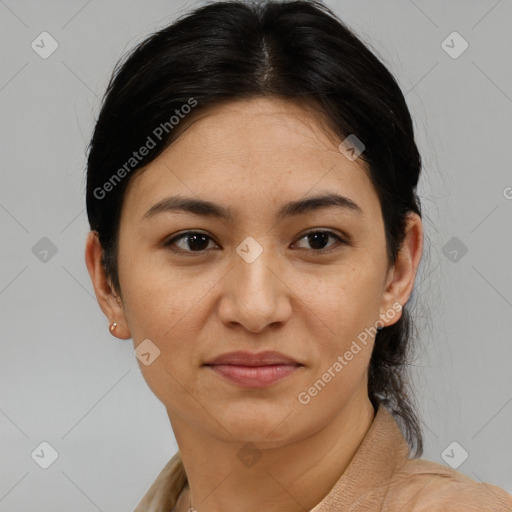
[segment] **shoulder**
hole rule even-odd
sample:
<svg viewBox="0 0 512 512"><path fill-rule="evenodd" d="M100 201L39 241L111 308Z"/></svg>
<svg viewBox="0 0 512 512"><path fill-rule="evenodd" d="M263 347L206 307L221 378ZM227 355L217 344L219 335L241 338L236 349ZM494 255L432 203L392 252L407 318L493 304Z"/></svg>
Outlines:
<svg viewBox="0 0 512 512"><path fill-rule="evenodd" d="M408 459L402 467L394 474L387 497L386 506L382 510L398 510L394 507L399 504L405 510L412 512L512 512L512 496L499 487L483 482L477 482L465 475L449 467L424 459Z"/></svg>
<svg viewBox="0 0 512 512"><path fill-rule="evenodd" d="M180 493L187 481L187 479L182 462L179 450L170 460L160 472L133 512L157 512L163 510L172 510Z"/></svg>

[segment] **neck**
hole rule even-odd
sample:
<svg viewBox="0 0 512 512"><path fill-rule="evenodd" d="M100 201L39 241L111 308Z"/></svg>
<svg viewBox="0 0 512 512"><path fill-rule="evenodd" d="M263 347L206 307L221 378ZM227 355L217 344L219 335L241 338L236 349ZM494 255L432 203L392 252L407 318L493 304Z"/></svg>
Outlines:
<svg viewBox="0 0 512 512"><path fill-rule="evenodd" d="M313 509L329 492L348 466L374 419L375 411L367 396L362 398L354 396L338 415L321 429L292 442L283 442L272 448L257 449L246 443L238 443L212 436L206 431L195 428L178 417L169 415L179 448L188 480L188 484L175 507L176 512L188 511L190 506L198 512L224 512L228 510L265 510L269 512L302 512ZM248 456L248 464L241 463L241 453Z"/></svg>

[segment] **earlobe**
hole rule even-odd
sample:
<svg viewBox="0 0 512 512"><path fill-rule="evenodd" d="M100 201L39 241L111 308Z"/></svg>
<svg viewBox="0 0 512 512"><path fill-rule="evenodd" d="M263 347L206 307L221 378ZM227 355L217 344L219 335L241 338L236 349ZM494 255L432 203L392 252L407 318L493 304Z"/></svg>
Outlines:
<svg viewBox="0 0 512 512"><path fill-rule="evenodd" d="M131 336L129 332L125 329L123 329L123 333L119 332L116 332L116 329L121 330L118 325L117 322L112 322L109 327L109 330L112 335L113 336L122 339L127 339L131 338Z"/></svg>
<svg viewBox="0 0 512 512"><path fill-rule="evenodd" d="M90 231L87 237L85 251L85 258L86 264L94 289L97 300L100 308L110 322L110 332L115 336L122 339L126 339L130 338L130 334L127 328L125 327L126 323L122 302L118 296L114 291L108 278L102 261L103 251L96 232ZM114 328L111 327L115 324Z"/></svg>

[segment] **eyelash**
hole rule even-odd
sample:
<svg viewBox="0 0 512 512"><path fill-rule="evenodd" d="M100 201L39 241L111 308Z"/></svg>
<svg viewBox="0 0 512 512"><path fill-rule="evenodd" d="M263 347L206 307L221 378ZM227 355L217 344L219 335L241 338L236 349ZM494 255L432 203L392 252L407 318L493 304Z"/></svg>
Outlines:
<svg viewBox="0 0 512 512"><path fill-rule="evenodd" d="M208 235L199 231L187 231L164 242L162 246L167 247L176 252L182 252L182 254L186 254L191 256L204 254L206 250L195 251L185 250L176 250L171 248L174 243L182 239L185 239L190 236L196 234L202 235L213 241L213 239ZM316 234L321 234L328 235L336 239L337 243L326 249L312 250L315 253L320 255L329 253L334 249L341 245L347 245L348 243L333 231L327 230L315 230L307 232L298 239L299 241L305 238L309 235Z"/></svg>

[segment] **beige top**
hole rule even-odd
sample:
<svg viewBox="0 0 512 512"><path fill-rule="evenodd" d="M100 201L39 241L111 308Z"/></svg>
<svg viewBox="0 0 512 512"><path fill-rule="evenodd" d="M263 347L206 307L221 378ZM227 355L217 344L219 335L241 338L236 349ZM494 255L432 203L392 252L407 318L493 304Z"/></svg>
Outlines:
<svg viewBox="0 0 512 512"><path fill-rule="evenodd" d="M346 470L327 495L311 512L500 512L512 512L512 496L497 486L477 482L450 467L423 459L410 459L408 446L395 419L388 410L380 406L367 433ZM187 478L178 451L162 470L133 512L171 512L180 493L187 483Z"/></svg>

